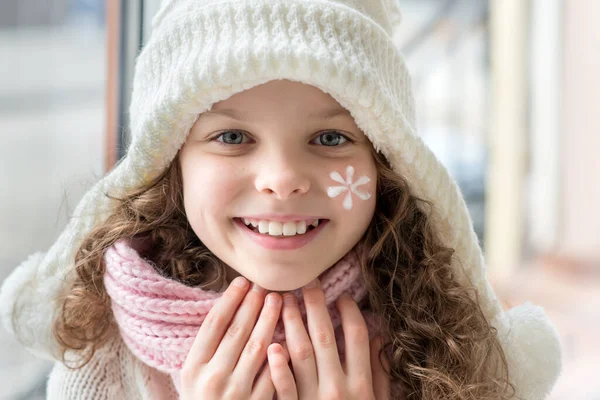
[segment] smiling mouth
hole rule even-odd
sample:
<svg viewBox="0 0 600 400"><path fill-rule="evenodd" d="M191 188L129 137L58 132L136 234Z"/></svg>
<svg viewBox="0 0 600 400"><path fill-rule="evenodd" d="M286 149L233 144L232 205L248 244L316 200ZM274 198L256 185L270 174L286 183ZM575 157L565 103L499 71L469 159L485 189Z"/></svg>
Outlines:
<svg viewBox="0 0 600 400"><path fill-rule="evenodd" d="M233 218L239 221L248 229L254 232L265 236L274 237L282 237L280 238L301 236L312 231L320 224L329 220L323 219L319 219L312 221L294 221L284 222L260 220L251 220L243 218Z"/></svg>

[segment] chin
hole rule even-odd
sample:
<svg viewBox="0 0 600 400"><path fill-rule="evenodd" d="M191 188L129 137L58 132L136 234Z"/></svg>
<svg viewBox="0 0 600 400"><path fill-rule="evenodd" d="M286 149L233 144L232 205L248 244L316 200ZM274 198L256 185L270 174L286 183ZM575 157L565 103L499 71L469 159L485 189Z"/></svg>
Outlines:
<svg viewBox="0 0 600 400"><path fill-rule="evenodd" d="M282 293L292 291L302 287L313 279L313 277L301 276L291 276L285 273L285 277L277 274L273 274L268 277L266 270L263 276L257 276L254 282L268 291Z"/></svg>
<svg viewBox="0 0 600 400"><path fill-rule="evenodd" d="M282 282L272 283L268 283L266 282L262 284L258 281L257 283L262 287L268 291L271 292L283 293L295 290L300 288L304 285L299 286L296 284L289 282L291 283Z"/></svg>
<svg viewBox="0 0 600 400"><path fill-rule="evenodd" d="M295 290L301 288L315 278L321 278L330 267L336 263L334 259L331 266L327 263L322 265L316 265L315 260L306 260L306 262L298 263L298 256L294 257L287 256L283 258L281 254L277 254L275 259L270 259L263 256L259 257L252 255L247 257L243 268L232 268L236 271L236 275L240 274L247 277L251 281L259 285L268 291L281 293ZM306 267L306 265L313 265L309 271Z"/></svg>
<svg viewBox="0 0 600 400"><path fill-rule="evenodd" d="M255 282L262 287L271 292L283 293L300 289L314 279L317 278L321 279L324 274L329 268L325 268L322 272L315 271L314 273L307 276L291 276L286 274L285 278L274 273L270 278L263 276L264 280L257 279Z"/></svg>

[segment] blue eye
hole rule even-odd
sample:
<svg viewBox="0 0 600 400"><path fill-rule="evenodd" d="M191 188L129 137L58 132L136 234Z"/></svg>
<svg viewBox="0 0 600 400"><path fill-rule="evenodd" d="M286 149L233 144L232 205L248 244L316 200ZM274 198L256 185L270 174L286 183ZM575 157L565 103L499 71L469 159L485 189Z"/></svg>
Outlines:
<svg viewBox="0 0 600 400"><path fill-rule="evenodd" d="M245 136L242 131L233 130L229 130L231 131L226 131L220 134L216 138L212 139L225 144L229 144L233 145L238 144L242 144Z"/></svg>
<svg viewBox="0 0 600 400"><path fill-rule="evenodd" d="M225 145L240 145L249 142L250 140L244 132L239 130L228 130L211 139ZM351 140L346 136L337 131L328 131L323 133L313 140L316 144L328 147L334 147L339 146Z"/></svg>
<svg viewBox="0 0 600 400"><path fill-rule="evenodd" d="M350 140L344 135L336 131L329 131L320 135L315 139L319 144L330 147L338 146Z"/></svg>

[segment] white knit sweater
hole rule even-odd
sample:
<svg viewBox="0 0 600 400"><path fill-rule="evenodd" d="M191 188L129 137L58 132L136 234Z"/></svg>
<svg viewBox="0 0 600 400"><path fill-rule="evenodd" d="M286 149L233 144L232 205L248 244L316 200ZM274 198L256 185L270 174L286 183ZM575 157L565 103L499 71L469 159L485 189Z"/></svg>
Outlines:
<svg viewBox="0 0 600 400"><path fill-rule="evenodd" d="M175 400L179 398L170 376L148 366L135 357L126 346L119 337L110 341L103 347L97 350L90 362L81 369L69 369L64 364L57 362L50 375L47 386L47 400L64 400L68 399L87 400L154 400Z"/></svg>

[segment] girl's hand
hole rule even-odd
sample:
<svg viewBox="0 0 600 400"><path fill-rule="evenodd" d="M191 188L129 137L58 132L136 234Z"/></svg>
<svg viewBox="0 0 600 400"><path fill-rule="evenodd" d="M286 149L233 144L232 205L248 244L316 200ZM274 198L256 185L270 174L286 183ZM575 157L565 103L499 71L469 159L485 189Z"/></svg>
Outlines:
<svg viewBox="0 0 600 400"><path fill-rule="evenodd" d="M249 281L239 276L230 285L210 311L203 322L181 370L181 387L183 399L259 399L272 400L275 391L270 375L270 369L265 366L255 382L258 373L266 358L267 346L271 343L275 328L281 309L281 295L272 292L265 298L266 291L255 284L248 292ZM258 312L262 311L257 323L256 319ZM285 360L285 355L280 356Z"/></svg>
<svg viewBox="0 0 600 400"><path fill-rule="evenodd" d="M268 349L268 359L273 383L279 400L358 399L363 400L368 399L389 400L390 380L378 357L382 342L378 337L369 343L367 325L355 301L346 292L335 302L341 315L345 340L346 358L345 366L341 366L331 319L326 307L324 294L318 283L316 288L303 289L310 339L303 324L295 296L284 294L283 318L286 335L286 343L293 366L293 375L290 369L282 347L278 344L271 344Z"/></svg>

